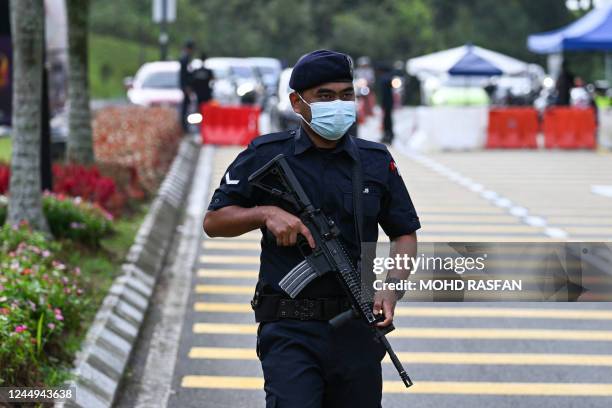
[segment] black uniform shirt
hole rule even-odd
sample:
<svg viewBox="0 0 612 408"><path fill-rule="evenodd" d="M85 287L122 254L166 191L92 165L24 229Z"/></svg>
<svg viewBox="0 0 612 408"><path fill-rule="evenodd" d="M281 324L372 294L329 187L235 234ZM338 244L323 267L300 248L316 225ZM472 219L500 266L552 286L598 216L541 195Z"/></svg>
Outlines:
<svg viewBox="0 0 612 408"><path fill-rule="evenodd" d="M220 185L214 193L208 209L213 210L232 205L251 207L258 205L278 205L275 199L256 189L248 186L248 176L282 152L313 204L336 222L341 232L341 239L355 265L359 252L359 245L354 224L351 172L353 159L360 156L363 172L363 242L377 242L379 223L387 235L392 238L412 233L420 228L419 220L407 190L390 153L384 145L345 135L333 149L319 149L314 145L305 131L301 129L259 136L246 149L240 153L224 174ZM260 276L273 292L283 293L278 284L282 277L304 259L297 247L282 247L262 228ZM336 278L330 274L314 279L297 297L332 297L345 295Z"/></svg>
<svg viewBox="0 0 612 408"><path fill-rule="evenodd" d="M183 91L187 87L191 85L190 80L191 82L191 75L188 69L189 64L191 60L191 58L189 54L184 53L179 60L180 65L179 78L179 86Z"/></svg>
<svg viewBox="0 0 612 408"><path fill-rule="evenodd" d="M203 66L193 71L192 75L191 84L197 96L198 102L200 103L208 101L212 98L212 91L211 82L213 79L213 71Z"/></svg>

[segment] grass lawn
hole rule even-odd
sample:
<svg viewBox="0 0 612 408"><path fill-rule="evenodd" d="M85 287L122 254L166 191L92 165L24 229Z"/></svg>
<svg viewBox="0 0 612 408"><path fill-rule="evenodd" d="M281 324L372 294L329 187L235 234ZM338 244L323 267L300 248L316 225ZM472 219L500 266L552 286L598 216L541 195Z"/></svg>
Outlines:
<svg viewBox="0 0 612 408"><path fill-rule="evenodd" d="M92 98L101 99L126 97L123 82L124 77L133 76L144 62L157 60L159 56L158 47L147 45L142 47L136 42L95 34L89 34L89 74L91 93Z"/></svg>
<svg viewBox="0 0 612 408"><path fill-rule="evenodd" d="M82 342L99 306L106 295L114 279L121 271L121 265L125 262L125 258L140 226L149 209L149 203L144 203L139 205L133 214L116 220L114 224L115 234L100 241L102 246L98 249L91 249L70 241L63 241L59 257L71 265L79 266L85 281L84 288L91 302L81 315L84 323L82 332L67 337L64 343L64 349L60 352L65 356L69 356L67 361L72 361ZM56 385L68 380L70 367L65 364L58 364L45 370L43 382L48 385Z"/></svg>
<svg viewBox="0 0 612 408"><path fill-rule="evenodd" d="M133 214L115 220L113 226L115 230L114 234L101 240L101 249L91 249L69 241L63 241L64 251L61 257L71 264L79 267L88 281L96 308L104 297L113 280L120 272L120 267L126 256L139 228L147 213L150 204L144 203L139 205Z"/></svg>
<svg viewBox="0 0 612 408"><path fill-rule="evenodd" d="M112 99L125 97L126 93L123 84L123 79L128 76L133 76L141 65L146 62L159 60L159 47L150 45L141 46L138 42L98 34L90 33L89 38L89 76L91 97L97 99ZM2 144L5 139L0 139L0 161L2 158ZM171 50L175 54L179 51Z"/></svg>
<svg viewBox="0 0 612 408"><path fill-rule="evenodd" d="M0 140L0 162L9 162L11 157L11 138L9 137L1 137Z"/></svg>

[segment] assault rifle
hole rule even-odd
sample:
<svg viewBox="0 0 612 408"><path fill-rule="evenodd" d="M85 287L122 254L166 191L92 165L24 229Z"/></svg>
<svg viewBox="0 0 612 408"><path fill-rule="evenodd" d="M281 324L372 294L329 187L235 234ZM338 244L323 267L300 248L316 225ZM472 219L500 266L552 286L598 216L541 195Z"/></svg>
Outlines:
<svg viewBox="0 0 612 408"><path fill-rule="evenodd" d="M307 241L302 235L298 235L297 246L305 259L284 276L279 285L291 298L295 298L307 284L317 277L332 272L336 274L350 301L352 308L331 319L329 323L336 327L340 326L352 318L359 318L366 322L373 332L375 338L382 343L406 387L410 387L413 383L384 335L395 329L392 324L386 327L377 327L377 323L384 320L383 316L376 317L373 312L372 303L363 299L361 287L361 278L339 239L340 231L334 222L313 206L282 153L274 158L247 178L250 185L282 200L290 212L299 217L311 233L316 244L315 248L311 249Z"/></svg>

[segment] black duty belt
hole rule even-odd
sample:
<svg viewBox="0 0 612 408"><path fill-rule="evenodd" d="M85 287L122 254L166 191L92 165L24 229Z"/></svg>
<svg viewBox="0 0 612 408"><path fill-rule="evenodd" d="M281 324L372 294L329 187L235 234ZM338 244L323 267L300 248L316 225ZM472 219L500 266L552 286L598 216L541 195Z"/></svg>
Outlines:
<svg viewBox="0 0 612 408"><path fill-rule="evenodd" d="M348 310L351 306L348 298L326 298L304 299L292 299L284 297L280 295L261 295L251 303L255 314L256 322L276 321L282 319L313 320L327 321L344 311Z"/></svg>

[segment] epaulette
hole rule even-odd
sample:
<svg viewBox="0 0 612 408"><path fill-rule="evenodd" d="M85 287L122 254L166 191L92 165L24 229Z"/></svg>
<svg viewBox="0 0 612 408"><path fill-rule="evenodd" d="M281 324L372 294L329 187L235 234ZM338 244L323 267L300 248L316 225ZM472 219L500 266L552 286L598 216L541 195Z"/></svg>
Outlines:
<svg viewBox="0 0 612 408"><path fill-rule="evenodd" d="M289 131L281 131L283 132L278 132L262 135L257 137L251 142L254 147L257 147L269 143L285 140L295 137L295 132Z"/></svg>
<svg viewBox="0 0 612 408"><path fill-rule="evenodd" d="M385 152L389 150L387 148L384 144L367 140L358 138L355 138L354 140L356 144L359 148L377 150L381 150Z"/></svg>

